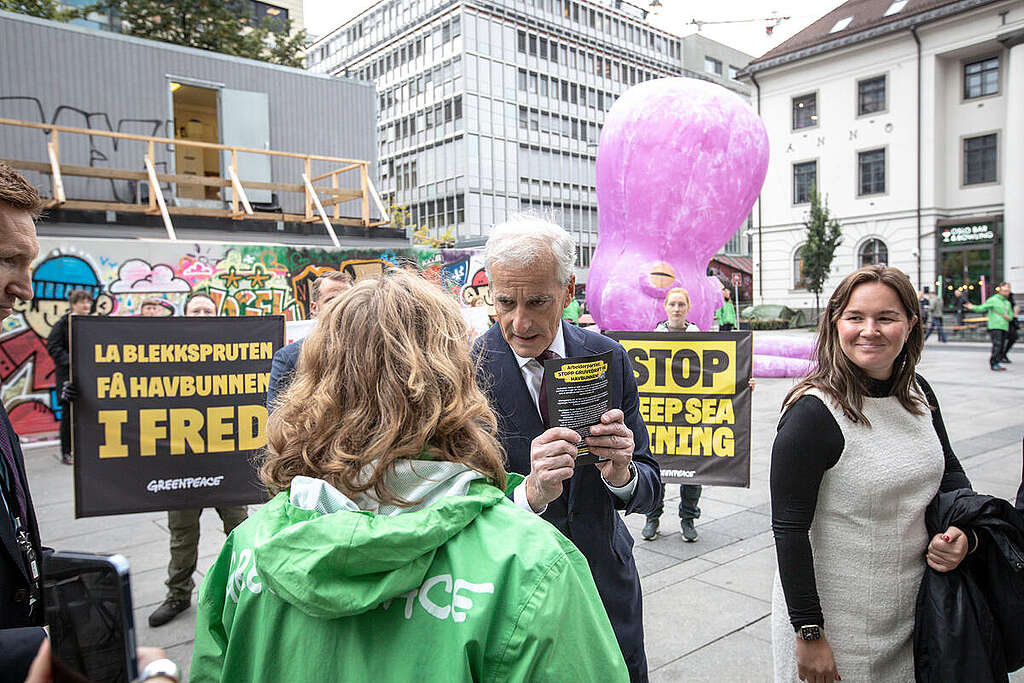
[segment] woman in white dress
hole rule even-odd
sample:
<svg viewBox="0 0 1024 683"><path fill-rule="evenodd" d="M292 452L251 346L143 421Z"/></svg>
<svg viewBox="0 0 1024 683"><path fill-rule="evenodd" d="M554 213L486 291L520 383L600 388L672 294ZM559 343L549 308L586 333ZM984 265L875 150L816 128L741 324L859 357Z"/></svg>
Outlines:
<svg viewBox="0 0 1024 683"><path fill-rule="evenodd" d="M925 509L937 492L971 486L950 446L935 397L927 382L914 372L924 345L916 294L907 276L895 268L867 265L844 278L831 297L819 327L816 369L788 392L773 449L771 474L772 516L778 563L773 594L773 650L776 681L914 681L913 636L915 599L926 564L938 571L952 571L976 543L976 536L953 527L929 539L924 522Z"/></svg>

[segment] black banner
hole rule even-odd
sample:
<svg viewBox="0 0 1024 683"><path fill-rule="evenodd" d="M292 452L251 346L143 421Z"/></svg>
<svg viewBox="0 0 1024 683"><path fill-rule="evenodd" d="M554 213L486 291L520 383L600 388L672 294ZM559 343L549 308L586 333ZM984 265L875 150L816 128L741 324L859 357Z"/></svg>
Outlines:
<svg viewBox="0 0 1024 683"><path fill-rule="evenodd" d="M162 510L264 503L266 494L256 477L252 456L266 445L266 393L273 354L283 345L284 319L280 315L259 317L195 317L169 318L71 316L72 375L78 396L72 404L76 518Z"/></svg>
<svg viewBox="0 0 1024 683"><path fill-rule="evenodd" d="M617 331L603 333L622 343L632 363L640 395L640 411L649 432L651 452L659 462L663 482L750 487L750 381L752 366L752 344L749 332L670 333Z"/></svg>

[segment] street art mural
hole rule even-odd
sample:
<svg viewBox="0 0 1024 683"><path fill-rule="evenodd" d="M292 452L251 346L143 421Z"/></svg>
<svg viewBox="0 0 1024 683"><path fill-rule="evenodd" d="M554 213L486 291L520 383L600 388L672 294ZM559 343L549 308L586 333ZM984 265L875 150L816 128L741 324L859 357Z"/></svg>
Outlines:
<svg viewBox="0 0 1024 683"><path fill-rule="evenodd" d="M415 248L396 250L305 248L278 245L201 243L108 239L76 240L72 249L64 239L40 238L40 256L33 268L33 301L18 303L13 314L3 321L0 331L0 380L2 399L19 435L56 433L60 417L53 363L44 345L54 323L68 311L67 293L73 289L85 289L94 295L96 315L138 315L143 299L157 297L165 302L170 311L178 315L191 292L204 291L215 300L220 315L283 315L287 321L308 319L311 283L326 271L339 270L349 274L357 281L380 276L388 267L415 268L466 307L471 299L481 295L491 310L482 251Z"/></svg>

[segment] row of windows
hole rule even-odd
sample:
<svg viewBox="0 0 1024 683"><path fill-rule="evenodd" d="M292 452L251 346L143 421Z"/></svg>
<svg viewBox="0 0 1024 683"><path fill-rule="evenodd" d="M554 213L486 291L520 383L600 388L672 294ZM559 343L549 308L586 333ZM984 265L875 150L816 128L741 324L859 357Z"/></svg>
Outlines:
<svg viewBox="0 0 1024 683"><path fill-rule="evenodd" d="M390 109L399 103L410 99L424 93L429 94L432 88L436 88L462 75L461 55L439 64L417 76L382 91L378 95L379 103L379 116L385 116Z"/></svg>
<svg viewBox="0 0 1024 683"><path fill-rule="evenodd" d="M452 20L435 24L432 29L412 39L407 43L393 49L355 72L355 77L364 80L375 80L394 69L399 67L423 55L425 51L438 47L461 35L461 24L459 16L455 16Z"/></svg>
<svg viewBox="0 0 1024 683"><path fill-rule="evenodd" d="M857 259L858 267L870 265L888 265L888 246L881 240L874 237L862 243L857 252ZM808 283L804 271L803 244L794 251L793 260L793 289L806 289Z"/></svg>
<svg viewBox="0 0 1024 683"><path fill-rule="evenodd" d="M452 196L429 200L411 205L409 208L412 224L418 227L426 226L434 230L443 230L451 226L465 223L465 194L459 194Z"/></svg>
<svg viewBox="0 0 1024 683"><path fill-rule="evenodd" d="M534 108L519 107L519 129L546 132L585 142L597 143L600 128L598 124L563 115L554 114Z"/></svg>
<svg viewBox="0 0 1024 683"><path fill-rule="evenodd" d="M711 56L705 54L705 71L723 78L724 75L722 61ZM732 65L728 65L728 77L732 80L737 80L740 69Z"/></svg>
<svg viewBox="0 0 1024 683"><path fill-rule="evenodd" d="M609 111L614 101L614 95L610 93L546 75L519 69L518 74L518 90L545 97L549 96L567 103L590 107L599 111Z"/></svg>
<svg viewBox="0 0 1024 683"><path fill-rule="evenodd" d="M617 61L605 56L592 54L575 48L559 45L556 41L530 34L519 30L517 48L520 53L535 56L558 63L558 54L561 49L562 63L574 69L585 71L629 85L656 77L652 72L646 72L640 68Z"/></svg>
<svg viewBox="0 0 1024 683"><path fill-rule="evenodd" d="M963 186L996 182L998 169L998 145L997 134L993 133L963 139ZM881 194L887 192L886 171L886 148L858 152L858 196ZM817 184L818 164L816 160L793 164L793 204L801 204L809 202L811 188Z"/></svg>
<svg viewBox="0 0 1024 683"><path fill-rule="evenodd" d="M552 13L601 31L606 31L619 40L645 47L663 54L667 54L674 59L680 59L680 42L673 40L669 40L654 32L594 9L583 6L579 3L568 0L529 0L538 8Z"/></svg>
<svg viewBox="0 0 1024 683"><path fill-rule="evenodd" d="M461 120L463 115L462 104L462 96L460 95L434 105L419 113L403 117L382 127L383 140L388 142L395 141L400 141L416 135L417 131L428 131L434 127L450 122Z"/></svg>
<svg viewBox="0 0 1024 683"><path fill-rule="evenodd" d="M999 56L963 63L963 100L999 94ZM887 107L887 76L881 75L857 81L857 115L861 116L885 111ZM819 120L817 108L817 93L810 93L792 98L792 130L817 126Z"/></svg>

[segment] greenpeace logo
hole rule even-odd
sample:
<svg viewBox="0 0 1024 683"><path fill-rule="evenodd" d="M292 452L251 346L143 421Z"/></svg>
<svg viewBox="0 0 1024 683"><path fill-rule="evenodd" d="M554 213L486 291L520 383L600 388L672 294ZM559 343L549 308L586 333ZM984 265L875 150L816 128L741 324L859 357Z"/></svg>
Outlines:
<svg viewBox="0 0 1024 683"><path fill-rule="evenodd" d="M173 479L156 479L149 482L146 487L149 492L154 493L162 491L191 489L217 487L221 485L224 475L219 475L212 477L189 477Z"/></svg>
<svg viewBox="0 0 1024 683"><path fill-rule="evenodd" d="M662 468L660 473L664 476L671 477L690 478L694 477L696 473L695 470L688 470L670 469Z"/></svg>

